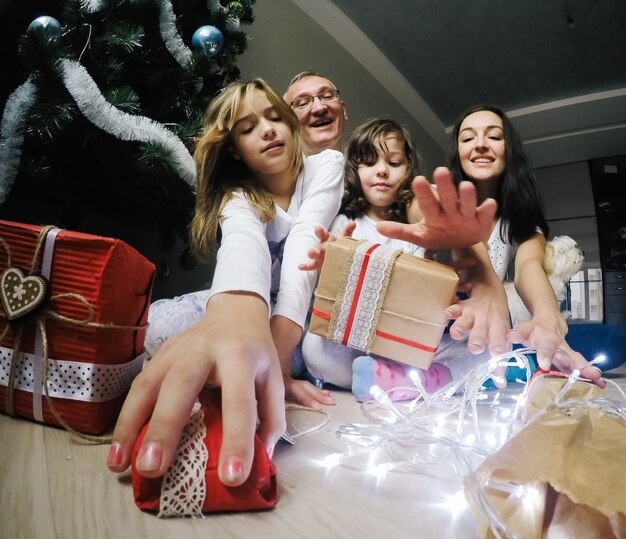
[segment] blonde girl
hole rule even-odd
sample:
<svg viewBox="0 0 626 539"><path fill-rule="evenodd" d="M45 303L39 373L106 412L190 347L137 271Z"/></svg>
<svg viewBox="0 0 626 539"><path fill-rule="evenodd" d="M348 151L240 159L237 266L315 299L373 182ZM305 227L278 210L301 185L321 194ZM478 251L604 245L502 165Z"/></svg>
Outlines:
<svg viewBox="0 0 626 539"><path fill-rule="evenodd" d="M205 383L221 386L224 435L218 472L224 484L239 485L248 477L253 456L253 441L258 419L258 430L271 456L276 439L284 432L284 396L307 405L313 400L332 403L330 396L307 382L293 380L290 370L292 352L300 339L316 275L299 271L297 265L318 242L313 231L316 225L328 227L339 209L344 157L332 149L304 159L295 114L279 95L261 79L230 84L211 103L207 111L204 130L197 143L195 157L198 167L197 201L191 234L195 251L203 257L218 245L215 271L210 289L169 300L160 300L151 306L146 347L153 357L133 385L116 426L107 465L114 471L123 471L129 465L129 455L140 428L150 418L150 425L136 462L138 471L147 478L161 476L170 464L182 430L197 396Z"/></svg>

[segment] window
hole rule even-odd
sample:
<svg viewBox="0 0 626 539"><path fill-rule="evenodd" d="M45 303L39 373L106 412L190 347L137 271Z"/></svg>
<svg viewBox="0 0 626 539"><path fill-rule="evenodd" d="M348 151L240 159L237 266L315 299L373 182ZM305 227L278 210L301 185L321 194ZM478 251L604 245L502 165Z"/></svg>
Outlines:
<svg viewBox="0 0 626 539"><path fill-rule="evenodd" d="M603 305L602 286L602 272L600 268L592 268L579 271L572 278L569 282L567 288L567 296L563 310L569 310L572 314L572 322L579 321L602 322Z"/></svg>

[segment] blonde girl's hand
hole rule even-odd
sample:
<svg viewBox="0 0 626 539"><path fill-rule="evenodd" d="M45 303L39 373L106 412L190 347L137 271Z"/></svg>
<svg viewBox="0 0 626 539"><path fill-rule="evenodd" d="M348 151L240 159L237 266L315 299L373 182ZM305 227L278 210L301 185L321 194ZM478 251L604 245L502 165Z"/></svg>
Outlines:
<svg viewBox="0 0 626 539"><path fill-rule="evenodd" d="M318 388L306 380L296 380L290 377L285 377L284 380L286 395L286 399L301 405L314 408L318 408L322 405L334 405L335 401L330 391Z"/></svg>
<svg viewBox="0 0 626 539"><path fill-rule="evenodd" d="M206 383L222 387L223 440L220 454L218 472L221 481L228 486L241 485L249 475L254 455L254 436L257 431L271 456L276 442L285 431L284 388L280 366L267 319L267 304L255 294L223 293L210 298L205 318L185 332L166 341L133 383L123 406L113 434L113 441L107 462L111 471L122 472L130 465L130 455L140 431L146 422L150 421L136 464L139 474L151 478L162 476L170 465L178 445L183 427L187 422L196 398Z"/></svg>
<svg viewBox="0 0 626 539"><path fill-rule="evenodd" d="M320 225L315 228L315 234L318 238L319 242L317 247L309 250L307 254L311 261L306 263L302 263L298 265L299 269L304 271L321 270L324 261L326 249L328 244L334 241L339 237L351 237L357 224L353 221L349 221L344 227L338 237L334 235Z"/></svg>
<svg viewBox="0 0 626 539"><path fill-rule="evenodd" d="M542 370L548 370L555 369L569 375L575 369L579 370L582 376L602 388L606 387L606 381L602 379L602 373L600 369L592 365L578 352L572 349L558 331L555 331L554 327L547 327L538 321L533 320L521 322L509 334L510 343L520 343L528 347L538 349L537 358L539 366Z"/></svg>

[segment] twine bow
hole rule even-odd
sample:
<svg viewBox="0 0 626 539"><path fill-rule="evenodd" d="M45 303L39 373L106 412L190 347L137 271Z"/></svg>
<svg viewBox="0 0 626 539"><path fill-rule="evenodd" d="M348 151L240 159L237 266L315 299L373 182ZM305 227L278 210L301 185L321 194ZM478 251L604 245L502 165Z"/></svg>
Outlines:
<svg viewBox="0 0 626 539"><path fill-rule="evenodd" d="M50 319L83 327L123 330L141 330L146 328L148 324L140 325L118 325L111 323L101 323L92 321L96 312L93 307L85 297L76 293L69 292L48 296L45 292L39 304L30 312L26 312L21 316L10 317L3 297L3 306L5 311L0 314L9 321L0 335L1 342L11 327L14 332L14 341L13 350L10 361L10 369L5 404L6 413L15 417L14 404L15 378L23 331L25 321L30 318L29 314L36 316L35 321L36 327L41 340L41 351L38 355L42 358L42 384L45 398L53 417L68 431L76 436L95 443L111 443L111 437L94 436L79 432L69 425L59 414L49 393L48 382L48 373L49 363L46 321ZM37 283L47 282L40 274L43 261L40 255L46 239L51 232L55 235L61 230L50 225L42 228L37 239L30 269L25 279L37 279ZM79 303L88 311L84 319L77 319L63 315L55 311L50 306L60 299L70 299ZM0 284L4 284L6 275L12 275L18 270L23 274L21 268L13 267L11 261L11 248L1 236L0 241L7 254L7 268L0 279ZM22 290L18 284L17 294ZM2 293L6 294L3 286Z"/></svg>

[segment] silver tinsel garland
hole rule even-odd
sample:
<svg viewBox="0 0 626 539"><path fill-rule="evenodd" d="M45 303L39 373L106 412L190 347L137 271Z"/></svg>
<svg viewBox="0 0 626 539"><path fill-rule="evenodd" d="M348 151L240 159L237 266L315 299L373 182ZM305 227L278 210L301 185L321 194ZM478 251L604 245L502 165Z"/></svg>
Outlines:
<svg viewBox="0 0 626 539"><path fill-rule="evenodd" d="M194 188L195 186L195 164L193 158L181 140L163 125L145 116L133 115L121 111L106 101L95 82L83 66L74 60L64 59L61 63L63 80L67 89L86 118L95 125L106 132L122 140L159 144L172 152L176 159L176 167L181 177Z"/></svg>
<svg viewBox="0 0 626 539"><path fill-rule="evenodd" d="M163 41L167 49L177 62L184 68L191 62L192 56L192 52L184 43L180 35L176 26L176 20L172 5L169 0L160 0L160 30Z"/></svg>
<svg viewBox="0 0 626 539"><path fill-rule="evenodd" d="M22 150L25 120L37 97L37 90L31 76L10 95L6 103L0 126L0 204L3 203L11 190L15 180L19 166Z"/></svg>

